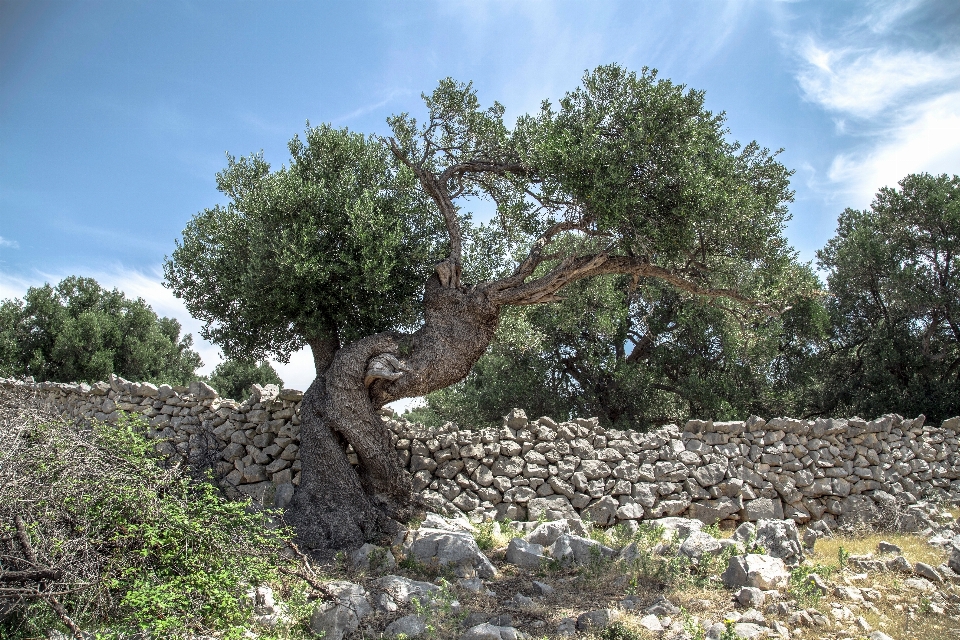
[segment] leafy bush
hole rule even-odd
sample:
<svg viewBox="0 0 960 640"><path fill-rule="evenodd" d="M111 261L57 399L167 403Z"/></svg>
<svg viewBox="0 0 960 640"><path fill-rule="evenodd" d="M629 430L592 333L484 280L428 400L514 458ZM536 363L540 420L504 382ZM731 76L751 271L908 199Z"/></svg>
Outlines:
<svg viewBox="0 0 960 640"><path fill-rule="evenodd" d="M272 528L267 515L223 498L212 484L190 480L179 467L166 465L153 454L153 445L143 437L144 423L125 418L116 425L98 424L80 428L53 417L23 394L16 398L4 397L0 406L0 540L6 543L3 572L48 569L49 578L3 582L0 604L0 636L13 639L42 636L51 628L97 629L106 638L142 633L143 637L166 638L215 633L222 638L240 638L252 612L243 597L249 586L279 579L280 553L290 533L282 527Z"/></svg>
<svg viewBox="0 0 960 640"><path fill-rule="evenodd" d="M210 377L210 385L218 391L221 396L242 401L248 397L250 386L255 383L260 385L275 384L282 387L283 382L277 373L269 363L265 361L259 363L234 360L225 360L214 369Z"/></svg>

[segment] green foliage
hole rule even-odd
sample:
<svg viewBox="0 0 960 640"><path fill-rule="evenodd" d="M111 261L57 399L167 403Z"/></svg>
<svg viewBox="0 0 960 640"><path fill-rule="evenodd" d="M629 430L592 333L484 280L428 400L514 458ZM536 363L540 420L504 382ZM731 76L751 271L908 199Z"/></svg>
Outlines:
<svg viewBox="0 0 960 640"><path fill-rule="evenodd" d="M158 317L142 299L130 300L119 290L106 291L93 279L70 276L53 288L50 284L29 289L23 299L11 299L0 302L0 376L32 376L36 379L63 382L92 382L107 379L112 373L133 380L184 385L196 378L195 369L202 364L198 354L192 350L191 335L180 337L180 325L176 319Z"/></svg>
<svg viewBox="0 0 960 640"><path fill-rule="evenodd" d="M296 136L290 141L291 164L273 172L260 155L228 159L228 167L218 174L218 187L229 203L197 213L184 230L182 240L164 266L167 286L184 301L191 314L205 323L202 336L217 343L228 357L256 362L272 355L285 363L290 353L312 340L350 341L382 330L413 326L421 316L417 303L424 282L438 260L437 223L423 194L416 188L414 175L393 157L384 141L324 125L307 128L303 140Z"/></svg>
<svg viewBox="0 0 960 640"><path fill-rule="evenodd" d="M266 360L259 363L247 361L225 360L214 369L209 380L210 385L219 392L221 396L243 401L249 394L251 385L256 383L261 385L272 384L282 387L283 382L273 367Z"/></svg>
<svg viewBox="0 0 960 640"><path fill-rule="evenodd" d="M811 402L821 413L873 416L893 411L909 416L923 413L936 421L960 413L960 216L960 176L912 174L900 181L899 188L885 187L879 191L869 210L846 209L839 219L837 233L818 254L819 266L826 271L831 295L828 306L832 327L831 343L822 363L822 386Z"/></svg>
<svg viewBox="0 0 960 640"><path fill-rule="evenodd" d="M790 172L767 149L730 142L723 115L705 111L703 94L658 78L655 71L633 72L608 64L584 75L582 86L508 128L500 103L482 109L472 86L447 79L424 98L427 114L422 122L406 113L388 119L394 136L388 141L321 126L290 142L291 166L273 172L259 155L230 160L217 182L229 203L195 215L165 267L166 282L204 324L203 336L218 343L228 356L257 361L270 354L282 360L305 343L329 339L341 344L381 330L414 328L421 319L420 296L435 263L456 251L461 238L447 239L439 201L461 231L464 283L503 278L514 272L545 230L562 221L579 229L553 232L537 277L565 261L596 254L657 265L672 285L614 279L601 297L617 305L609 322L599 319L598 338L621 337L632 328L621 316L632 313L633 299L623 300L624 289L656 290L648 304L681 281L692 290L720 289L737 298L778 305L811 289L809 269L800 268L782 234L788 214ZM596 354L583 381L570 376L555 352L567 350L566 358L587 358L596 345L571 345L566 337L529 356L540 365L516 368L511 354L500 354L484 365L484 378L516 371L517 383L493 383L494 400L478 396L473 415L486 415L514 390L531 387L553 367L553 385L564 386L569 404L578 385L595 394L612 380L623 389L623 399L645 387L626 380L635 374ZM497 210L489 222L474 225L468 208L483 200ZM661 407L636 409L625 398L611 420L667 411ZM446 201L435 188L415 179L415 173L442 178ZM444 415L454 403L437 401L429 410ZM659 404L692 403L679 392ZM536 323L518 312L516 326ZM690 371L677 371L676 380L692 379ZM709 390L712 379L697 384Z"/></svg>
<svg viewBox="0 0 960 640"><path fill-rule="evenodd" d="M644 636L637 631L629 628L623 622L615 621L615 622L601 630L597 637L600 640L643 640Z"/></svg>
<svg viewBox="0 0 960 640"><path fill-rule="evenodd" d="M800 607L814 607L818 605L823 595L820 590L809 578L813 573L827 579L834 570L831 566L817 565L802 565L791 570L788 587L788 592L792 598L796 599Z"/></svg>
<svg viewBox="0 0 960 640"><path fill-rule="evenodd" d="M517 308L505 312L495 342L463 382L428 395L426 408L418 410L417 418L430 425L450 421L462 425L492 425L514 406L523 407L531 416L548 415L562 420L576 416L598 416L605 425L639 427L682 421L690 417L732 419L749 415L795 415L814 370L809 360L808 347L825 332L826 317L818 300L795 298L793 307L777 317L732 314L720 306L653 280L632 286L625 277L607 276L568 285L561 303Z"/></svg>
<svg viewBox="0 0 960 640"><path fill-rule="evenodd" d="M16 462L2 460L4 490L0 490L0 527L4 536L11 532L14 512L27 522L41 564L59 568L65 575L54 588L69 615L84 629L101 629L99 637L112 638L139 634L151 638L175 638L215 633L222 638L239 638L250 625L251 608L243 599L249 586L278 580L279 553L291 532L269 524L266 514L249 509L247 503L227 501L211 483L189 480L179 468L168 468L153 454L153 443L144 437L146 425L136 420L123 418L117 425L96 424L90 432L74 432L72 427L51 423L32 425L18 437L21 441ZM6 638L37 637L60 623L42 600L32 600L0 622L0 635ZM24 486L43 488L26 494Z"/></svg>

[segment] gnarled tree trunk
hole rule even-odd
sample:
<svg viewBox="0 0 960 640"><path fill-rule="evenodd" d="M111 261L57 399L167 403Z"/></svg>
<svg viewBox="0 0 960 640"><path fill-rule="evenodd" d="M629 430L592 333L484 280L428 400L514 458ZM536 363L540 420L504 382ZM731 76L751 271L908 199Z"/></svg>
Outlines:
<svg viewBox="0 0 960 640"><path fill-rule="evenodd" d="M395 532L399 523L411 517L418 508L408 472L402 467L377 410L392 400L422 395L462 380L490 344L498 324L499 306L491 303L483 289L456 287L456 281L444 283L436 273L426 284L423 327L411 335L388 332L370 336L339 348L334 341L311 341L318 376L304 395L301 413L301 484L288 515L303 545L320 553L357 546ZM400 369L392 373L371 369L371 362L386 354L398 357ZM355 467L349 463L345 445L352 445L360 463Z"/></svg>

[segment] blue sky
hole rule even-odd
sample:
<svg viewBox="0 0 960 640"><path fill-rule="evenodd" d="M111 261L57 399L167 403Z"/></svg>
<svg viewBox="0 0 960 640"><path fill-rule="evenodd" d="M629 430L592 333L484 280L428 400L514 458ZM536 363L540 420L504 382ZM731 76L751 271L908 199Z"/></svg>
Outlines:
<svg viewBox="0 0 960 640"><path fill-rule="evenodd" d="M512 119L576 87L584 70L612 61L634 69L649 65L675 82L706 91L707 108L726 112L733 139L786 149L780 159L796 172L789 238L806 261L832 236L837 215L846 207L867 208L876 190L912 172L960 173L960 8L957 0L877 2L601 1L214 2L162 1L82 2L1 0L0 5L0 299L23 295L28 287L74 274L95 277L103 284L146 299L161 315L176 316L197 339L199 326L161 284L160 266L191 215L222 200L215 188L215 173L225 166L224 152L241 155L261 150L275 167L287 161L286 142L309 121L386 134L387 115L421 110L420 95L445 76L473 81L483 102L501 101ZM287 384L304 389L312 376L310 359L301 354L279 370ZM207 371L220 360L217 348L197 340Z"/></svg>

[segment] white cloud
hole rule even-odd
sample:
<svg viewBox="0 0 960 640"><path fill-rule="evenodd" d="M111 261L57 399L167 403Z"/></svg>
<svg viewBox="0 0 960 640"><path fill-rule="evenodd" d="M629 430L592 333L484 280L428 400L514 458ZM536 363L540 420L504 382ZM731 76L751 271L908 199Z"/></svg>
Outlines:
<svg viewBox="0 0 960 640"><path fill-rule="evenodd" d="M832 182L846 185L861 208L867 206L880 187L894 185L907 174L922 172L951 174L960 172L960 90L914 107L896 127L882 135L877 143L865 151L839 154L834 159L828 171L828 177Z"/></svg>
<svg viewBox="0 0 960 640"><path fill-rule="evenodd" d="M949 39L941 40L949 44L917 49L920 38L904 38L903 28L912 29L909 15L923 3L912 1L908 3L872 3L870 11L839 27L832 38L818 41L809 36L792 41L800 62L795 78L806 99L824 109L834 121L841 150L834 155L814 189L827 195L829 201L841 197L845 204L859 208L867 207L880 187L894 185L908 173L957 173L960 166L960 48Z"/></svg>
<svg viewBox="0 0 960 640"><path fill-rule="evenodd" d="M6 239L0 236L0 247L6 247L14 249L19 249L19 245L17 241Z"/></svg>
<svg viewBox="0 0 960 640"><path fill-rule="evenodd" d="M806 98L828 109L863 118L875 117L890 107L898 107L906 97L918 91L931 92L960 77L960 55L955 51L934 52L877 50L871 51L817 45L812 39L805 42L800 51L806 66L799 73L797 78Z"/></svg>

